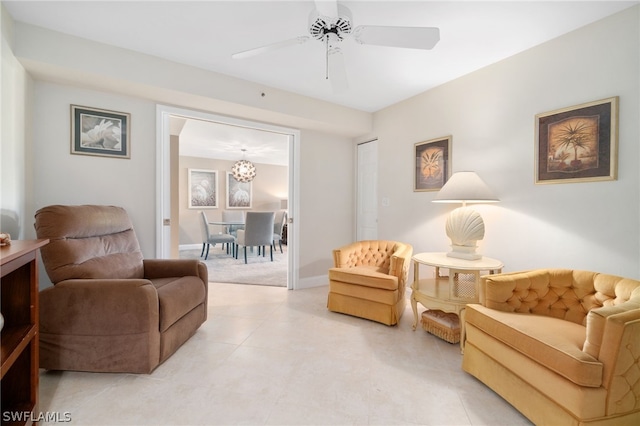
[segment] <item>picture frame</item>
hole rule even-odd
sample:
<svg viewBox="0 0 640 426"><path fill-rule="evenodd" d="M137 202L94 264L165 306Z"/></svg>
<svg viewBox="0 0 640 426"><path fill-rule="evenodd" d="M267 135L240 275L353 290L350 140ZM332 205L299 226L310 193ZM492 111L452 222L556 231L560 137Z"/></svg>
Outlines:
<svg viewBox="0 0 640 426"><path fill-rule="evenodd" d="M226 181L227 192L226 197L226 209L252 209L252 182L241 182L235 179L231 172L227 172Z"/></svg>
<svg viewBox="0 0 640 426"><path fill-rule="evenodd" d="M71 154L130 159L130 114L128 113L75 105L71 105Z"/></svg>
<svg viewBox="0 0 640 426"><path fill-rule="evenodd" d="M543 184L570 183L617 180L618 134L618 107L619 99L618 96L577 105L535 115L535 184Z"/></svg>
<svg viewBox="0 0 640 426"><path fill-rule="evenodd" d="M193 209L209 209L218 208L218 171L205 169L190 169L188 171L188 208Z"/></svg>
<svg viewBox="0 0 640 426"><path fill-rule="evenodd" d="M438 191L442 188L449 178L451 174L451 154L452 136L450 135L421 142L414 144L414 192Z"/></svg>

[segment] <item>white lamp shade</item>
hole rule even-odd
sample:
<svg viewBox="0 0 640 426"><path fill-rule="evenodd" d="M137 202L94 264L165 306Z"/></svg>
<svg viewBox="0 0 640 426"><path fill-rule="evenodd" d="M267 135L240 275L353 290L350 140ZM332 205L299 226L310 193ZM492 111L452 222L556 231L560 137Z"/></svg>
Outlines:
<svg viewBox="0 0 640 426"><path fill-rule="evenodd" d="M448 203L479 203L498 202L499 200L480 177L475 172L467 171L457 172L452 175L441 189L433 200L433 202Z"/></svg>

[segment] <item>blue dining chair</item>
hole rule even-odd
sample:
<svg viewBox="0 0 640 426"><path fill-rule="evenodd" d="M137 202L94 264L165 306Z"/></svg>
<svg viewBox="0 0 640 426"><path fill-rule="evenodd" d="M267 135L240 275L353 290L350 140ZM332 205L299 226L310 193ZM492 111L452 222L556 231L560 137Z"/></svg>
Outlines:
<svg viewBox="0 0 640 426"><path fill-rule="evenodd" d="M231 252L232 256L235 254L236 238L232 235L224 233L216 233L212 232L206 215L204 211L201 211L201 216L202 220L201 224L203 244L201 255L201 258L204 255L205 260L207 260L209 252L210 245L219 243L226 246L227 253L228 255L231 247ZM205 252L205 246L206 248L206 255Z"/></svg>

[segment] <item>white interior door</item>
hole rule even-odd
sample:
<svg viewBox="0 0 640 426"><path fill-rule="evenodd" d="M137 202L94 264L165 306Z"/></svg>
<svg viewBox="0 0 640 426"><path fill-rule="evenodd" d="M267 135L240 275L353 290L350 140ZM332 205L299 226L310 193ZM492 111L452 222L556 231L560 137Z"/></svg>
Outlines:
<svg viewBox="0 0 640 426"><path fill-rule="evenodd" d="M357 178L356 235L357 241L377 239L378 231L377 225L378 221L377 194L378 144L377 140L367 142L357 145Z"/></svg>

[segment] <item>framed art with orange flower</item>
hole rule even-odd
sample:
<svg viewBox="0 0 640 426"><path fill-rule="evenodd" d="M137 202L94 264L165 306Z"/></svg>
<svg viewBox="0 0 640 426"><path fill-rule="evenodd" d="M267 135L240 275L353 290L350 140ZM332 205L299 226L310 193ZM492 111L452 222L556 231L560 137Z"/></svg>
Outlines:
<svg viewBox="0 0 640 426"><path fill-rule="evenodd" d="M415 163L414 172L414 191L437 191L442 188L450 176L451 170L451 150L452 136L448 136L417 143L414 146L414 159Z"/></svg>
<svg viewBox="0 0 640 426"><path fill-rule="evenodd" d="M617 179L618 116L618 96L536 115L536 140L535 184L543 184L585 182L613 180Z"/></svg>

